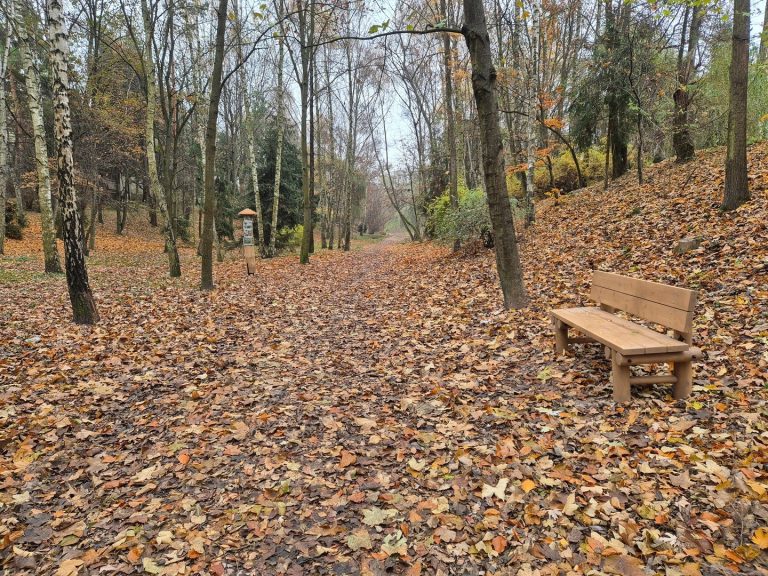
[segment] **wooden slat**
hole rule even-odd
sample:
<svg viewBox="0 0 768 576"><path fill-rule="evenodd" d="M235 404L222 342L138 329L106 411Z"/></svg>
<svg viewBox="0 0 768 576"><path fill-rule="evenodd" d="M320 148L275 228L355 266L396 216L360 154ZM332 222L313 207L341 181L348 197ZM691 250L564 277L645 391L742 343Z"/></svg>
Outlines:
<svg viewBox="0 0 768 576"><path fill-rule="evenodd" d="M629 355L677 352L688 349L687 344L626 320L613 315L598 308L585 307L581 308L562 309L550 311L553 317L578 330L625 356Z"/></svg>
<svg viewBox="0 0 768 576"><path fill-rule="evenodd" d="M677 383L678 379L676 376L668 374L664 374L660 375L640 376L634 377L630 377L630 384L635 385L649 385L658 384Z"/></svg>
<svg viewBox="0 0 768 576"><path fill-rule="evenodd" d="M685 334L690 333L693 319L693 312L673 307L629 294L594 284L592 288L592 298L599 303L608 305L649 321L662 325Z"/></svg>
<svg viewBox="0 0 768 576"><path fill-rule="evenodd" d="M648 355L642 355L634 356L630 355L626 356L623 355L619 360L621 365L641 365L646 364L669 363L688 362L701 356L701 349L694 347L690 347L689 349L682 352L667 353Z"/></svg>
<svg viewBox="0 0 768 576"><path fill-rule="evenodd" d="M594 271L592 285L602 287L663 305L687 311L693 311L696 303L696 291L629 277L607 272Z"/></svg>

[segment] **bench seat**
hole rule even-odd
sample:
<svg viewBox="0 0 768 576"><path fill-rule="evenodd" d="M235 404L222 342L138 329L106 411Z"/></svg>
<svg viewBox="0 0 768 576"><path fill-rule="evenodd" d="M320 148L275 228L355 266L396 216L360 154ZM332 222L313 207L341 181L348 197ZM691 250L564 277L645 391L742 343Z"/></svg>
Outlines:
<svg viewBox="0 0 768 576"><path fill-rule="evenodd" d="M689 348L688 344L595 307L579 307L551 311L552 316L596 341L625 356L630 355L641 355L662 353L681 352Z"/></svg>

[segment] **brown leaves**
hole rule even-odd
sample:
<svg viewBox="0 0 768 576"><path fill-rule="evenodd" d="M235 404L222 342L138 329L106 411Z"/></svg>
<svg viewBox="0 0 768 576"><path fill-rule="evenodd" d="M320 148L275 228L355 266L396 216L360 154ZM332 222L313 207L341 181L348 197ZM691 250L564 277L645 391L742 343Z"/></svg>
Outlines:
<svg viewBox="0 0 768 576"><path fill-rule="evenodd" d="M603 564L603 570L609 574L615 574L621 576L646 576L646 572L644 568L644 563L638 558L626 555L614 555L606 558Z"/></svg>
<svg viewBox="0 0 768 576"><path fill-rule="evenodd" d="M591 190L540 203L536 227L527 229L521 246L532 307L512 313L501 309L492 253L456 256L432 244L375 246L347 254L319 252L309 267L299 268L292 257L260 261L258 277L246 278L239 259L217 265L217 290L201 298L193 248L182 248L184 279L170 281L158 239L118 238L99 228L92 271L104 323L89 330L69 324L64 279L30 277L39 261L3 257L0 267L28 278L22 284L0 284L0 314L4 340L0 344L0 571L24 576L66 569L87 572L229 573L244 565L254 573L499 574L513 566L522 575L550 576L553 566L564 573L646 574L646 570L688 576L765 566L768 494L766 470L768 327L764 315L768 209L763 188L756 187L755 200L733 215L721 216L707 175L721 160L705 152L689 183L692 167L666 163L649 168L650 184L640 188L628 177L606 192ZM591 266L699 289L702 304L696 315L697 342L706 352L697 366L693 394L687 402L673 403L665 386L634 391L633 405L619 408L610 401L609 366L599 348L579 344L579 354L554 358L546 308L586 303ZM679 257L671 252L681 232L703 235L702 247Z"/></svg>

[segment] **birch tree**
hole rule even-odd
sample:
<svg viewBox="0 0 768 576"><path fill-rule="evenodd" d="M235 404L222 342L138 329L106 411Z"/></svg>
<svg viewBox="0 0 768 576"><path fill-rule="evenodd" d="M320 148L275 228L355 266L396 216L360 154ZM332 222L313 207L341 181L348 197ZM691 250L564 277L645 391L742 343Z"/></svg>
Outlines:
<svg viewBox="0 0 768 576"><path fill-rule="evenodd" d="M56 145L57 171L59 186L59 198L62 209L63 228L66 274L69 295L72 307L74 322L80 324L94 324L100 319L90 287L83 248L83 230L78 211L74 177L74 167L72 151L72 131L68 91L69 85L67 68L68 54L68 32L63 20L62 0L48 0L48 24L50 48L50 57L53 80L54 132Z"/></svg>
<svg viewBox="0 0 768 576"><path fill-rule="evenodd" d="M0 34L0 254L4 254L4 246L6 230L6 191L9 172L8 152L9 148L7 119L6 114L6 76L10 43L10 28L8 20L4 18Z"/></svg>
<svg viewBox="0 0 768 576"><path fill-rule="evenodd" d="M27 93L28 106L31 116L34 142L35 162L38 196L40 212L45 269L46 273L61 273L62 269L56 245L55 231L53 217L50 176L48 161L48 153L42 107L39 72L34 61L33 51L35 43L34 37L29 28L34 22L31 17L27 18L20 4L17 8L17 31L19 38L19 46Z"/></svg>
<svg viewBox="0 0 768 576"><path fill-rule="evenodd" d="M280 189L282 169L282 158L285 134L285 108L284 77L285 39L285 27L283 23L283 0L276 0L277 14L278 20L281 24L282 33L278 38L277 81L276 93L277 105L276 121L277 135L275 163L275 170L269 246L266 254L272 258L276 252L276 241L278 221L278 213L280 197Z"/></svg>

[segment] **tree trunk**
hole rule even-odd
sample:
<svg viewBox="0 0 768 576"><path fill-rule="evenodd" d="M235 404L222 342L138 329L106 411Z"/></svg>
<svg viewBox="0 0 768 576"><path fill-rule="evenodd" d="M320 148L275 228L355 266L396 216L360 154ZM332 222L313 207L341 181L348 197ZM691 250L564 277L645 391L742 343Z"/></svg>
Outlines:
<svg viewBox="0 0 768 576"><path fill-rule="evenodd" d="M703 17L703 8L695 5L690 8L692 12L688 32L688 40L685 56L682 52L682 46L685 42L685 18L681 40L681 49L678 56L677 71L678 86L673 95L674 102L673 129L673 146L678 162L686 162L694 157L695 148L689 125L688 111L691 100L690 86L694 68L694 60L700 34L700 30Z"/></svg>
<svg viewBox="0 0 768 576"><path fill-rule="evenodd" d="M180 262L176 243L175 224L168 207L165 193L160 183L155 148L155 134L154 125L157 104L156 97L157 88L155 74L155 69L152 51L152 40L154 33L154 27L150 10L147 0L142 0L142 13L145 36L145 42L143 54L146 88L146 112L145 129L146 153L151 194L165 221L165 247L168 257L170 277L181 277Z"/></svg>
<svg viewBox="0 0 768 576"><path fill-rule="evenodd" d="M527 100L528 104L526 128L526 161L527 165L526 174L525 201L525 222L526 228L535 222L535 211L534 200L536 191L535 178L536 144L536 125L539 112L538 76L539 72L539 47L540 7L539 0L534 0L532 15L532 25L529 34L530 50L528 66L527 91Z"/></svg>
<svg viewBox="0 0 768 576"><path fill-rule="evenodd" d="M490 42L482 0L464 0L465 22L463 29L472 64L472 86L478 112L483 156L484 176L488 206L495 240L497 269L506 308L521 308L527 305L527 300L511 208L507 192L502 143L498 120L498 106L496 90L496 72L493 66Z"/></svg>
<svg viewBox="0 0 768 576"><path fill-rule="evenodd" d="M14 123L14 129L7 132L8 136L9 147L13 150L8 176L12 182L15 194L16 202L16 213L18 222L22 226L27 226L25 209L19 175L19 150L20 146L19 127L18 121ZM10 82L10 93L11 105L14 111L16 118L21 118L21 108L16 89L16 79L11 75ZM10 7L13 8L13 3Z"/></svg>
<svg viewBox="0 0 768 576"><path fill-rule="evenodd" d="M310 251L312 228L312 202L309 178L309 154L307 137L308 128L307 124L308 118L309 92L309 71L311 56L314 28L314 0L308 0L309 12L309 23L307 23L306 5L300 5L299 15L299 26L301 73L299 84L301 108L301 145L302 185L303 209L303 233L300 252L300 264L308 264Z"/></svg>
<svg viewBox="0 0 768 576"><path fill-rule="evenodd" d="M768 0L766 0L764 8L764 19L760 41L760 44L758 56L758 62L765 62L768 58Z"/></svg>
<svg viewBox="0 0 768 576"><path fill-rule="evenodd" d="M53 75L54 128L57 156L57 172L59 184L59 197L62 210L67 286L73 311L74 322L80 324L94 324L100 319L89 283L83 247L83 231L77 208L77 201L74 180L74 167L72 151L72 132L68 94L67 58L68 54L68 33L63 21L62 11L62 0L48 0L48 21L50 45L50 57Z"/></svg>
<svg viewBox="0 0 768 576"><path fill-rule="evenodd" d="M446 133L449 156L449 197L451 210L455 213L459 211L458 184L457 155L455 120L453 101L453 80L452 76L453 58L450 36L448 33L443 33L443 56L446 120ZM440 4L443 20L446 26L450 26L446 0L440 0ZM453 250L456 251L460 248L461 242L458 238L454 240Z"/></svg>
<svg viewBox="0 0 768 576"><path fill-rule="evenodd" d="M7 69L9 46L10 48L10 27L6 20L2 34L2 42L0 45L0 254L4 254L4 245L6 229L6 192L9 173L8 150L9 150L8 139L9 132L7 127L5 78Z"/></svg>
<svg viewBox="0 0 768 576"><path fill-rule="evenodd" d="M201 246L202 259L201 266L201 288L205 290L213 289L213 250L214 222L216 207L216 193L214 181L218 111L222 87L222 73L225 45L225 33L227 18L227 10L228 0L219 0L218 7L215 51L211 81L211 86L205 142L204 204L203 215L203 226Z"/></svg>
<svg viewBox="0 0 768 576"><path fill-rule="evenodd" d="M284 55L285 51L284 40L281 36L278 40L277 98L277 135L275 161L275 176L273 190L273 197L269 249L267 253L272 258L276 252L276 241L278 222L278 215L282 169L282 161L285 133L285 107L284 84ZM278 8L278 18L282 18L281 8ZM278 7L282 6L282 0L277 0Z"/></svg>
<svg viewBox="0 0 768 576"><path fill-rule="evenodd" d="M734 10L730 75L730 90L727 151L725 171L725 185L722 209L733 210L750 199L747 176L747 104L749 53L750 11L750 0L734 0Z"/></svg>
<svg viewBox="0 0 768 576"><path fill-rule="evenodd" d="M51 193L51 188L45 130L43 116L39 78L38 72L33 61L32 48L34 41L20 20L19 24L20 48L28 99L28 104L31 115L34 141L38 196L40 209L45 267L45 273L62 273L62 268L57 250L53 215Z"/></svg>

